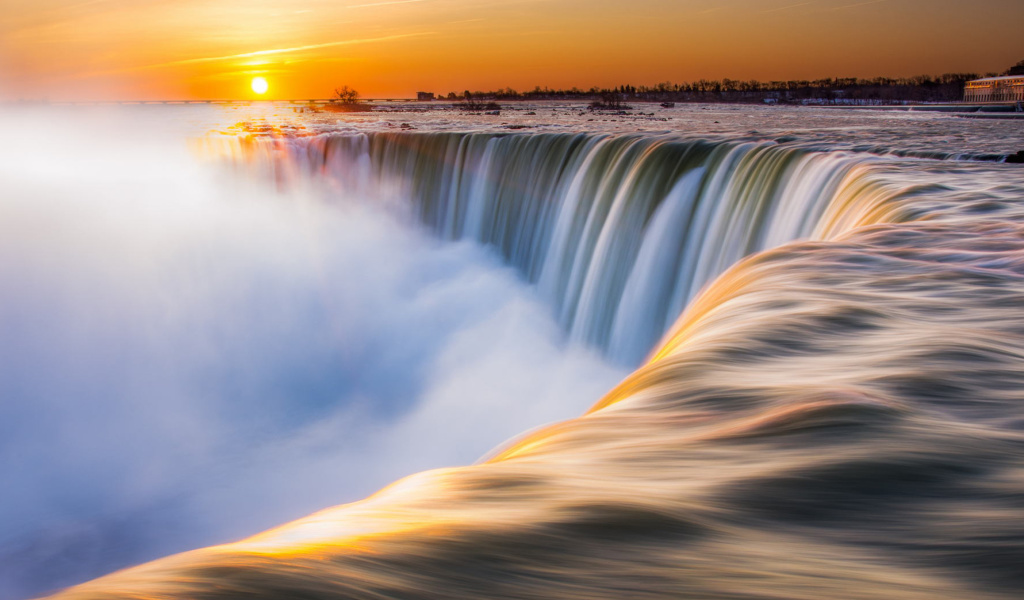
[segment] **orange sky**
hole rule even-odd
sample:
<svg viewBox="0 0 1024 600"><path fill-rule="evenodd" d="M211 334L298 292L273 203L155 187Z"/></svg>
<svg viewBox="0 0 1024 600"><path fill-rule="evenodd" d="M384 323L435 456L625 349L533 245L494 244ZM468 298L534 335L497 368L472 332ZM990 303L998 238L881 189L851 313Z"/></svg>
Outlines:
<svg viewBox="0 0 1024 600"><path fill-rule="evenodd" d="M1024 58L1024 2L1018 0L546 0L4 0L0 21L0 100L27 99L65 100L251 98L250 79L261 74L271 83L267 98L324 98L343 83L359 90L364 97L410 97L419 89L441 93L471 89L602 86L710 79L779 79L1001 71Z"/></svg>

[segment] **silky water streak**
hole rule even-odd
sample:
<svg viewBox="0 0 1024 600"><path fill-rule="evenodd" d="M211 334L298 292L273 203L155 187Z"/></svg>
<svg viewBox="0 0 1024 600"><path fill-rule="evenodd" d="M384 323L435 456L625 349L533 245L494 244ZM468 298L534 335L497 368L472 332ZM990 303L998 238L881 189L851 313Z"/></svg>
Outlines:
<svg viewBox="0 0 1024 600"><path fill-rule="evenodd" d="M1024 283L1024 173L1012 166L882 160L743 144L710 144L634 136L440 136L326 137L293 145L277 169L312 168L334 176L350 168L353 182L374 183L366 169L398 169L419 173L404 179L421 219L447 238L473 237L492 245L553 298L568 330L612 350L622 304L590 306L632 294L632 284L656 277L632 274L636 265L669 271L650 303L668 310L725 270L692 301L647 362L583 416L517 439L477 465L422 473L401 481L364 501L327 510L240 542L174 556L82 585L57 596L64 599L379 598L634 598L857 599L1016 598L1024 582ZM487 166L520 146L522 168ZM730 267L729 261L793 237L814 238L758 253ZM670 261L646 238L669 244L675 231L678 256ZM686 213L684 234L662 222ZM561 160L539 157L556 146Z"/></svg>
<svg viewBox="0 0 1024 600"><path fill-rule="evenodd" d="M769 142L722 143L668 136L552 133L528 135L435 132L419 134L399 133L339 134L302 138L263 140L245 148L247 160L274 170L279 181L309 173L327 180L346 194L389 199L410 209L417 218L444 240L470 239L492 247L537 287L571 337L601 350L619 363L635 366L642 360L698 290L743 256L796 239L823 239L869 220L894 220L895 198L915 191L883 184L872 178L872 161L862 155L814 152ZM837 220L822 217L832 204L850 205Z"/></svg>

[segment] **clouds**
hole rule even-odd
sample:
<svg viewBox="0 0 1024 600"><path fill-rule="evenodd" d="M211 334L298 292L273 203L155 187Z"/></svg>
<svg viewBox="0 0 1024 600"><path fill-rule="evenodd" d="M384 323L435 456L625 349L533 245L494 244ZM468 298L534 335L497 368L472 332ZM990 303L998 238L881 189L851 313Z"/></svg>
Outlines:
<svg viewBox="0 0 1024 600"><path fill-rule="evenodd" d="M108 1L61 8L69 2L16 0L0 21L0 55L6 54L15 78L0 91L0 100L45 97L54 100L203 99L248 97L247 62L261 59L276 76L273 88L280 98L321 98L342 83L359 89L365 97L412 97L416 90L452 91L547 86L555 88L636 85L724 78L770 80L892 76L1002 70L1019 60L1014 24L1024 18L1024 4L1007 0L986 0L968 5L910 0L760 0L600 2L533 0L394 0L335 2L308 0L285 3L275 0L202 2L195 0ZM1006 16L992 24L990 14Z"/></svg>
<svg viewBox="0 0 1024 600"><path fill-rule="evenodd" d="M304 52L326 48L390 41L412 37L417 37L427 35L434 35L434 32L420 32L372 38L342 40L285 48L275 48L222 56L201 57L142 66L124 70L150 69L211 62L228 61L246 58L252 58Z"/></svg>

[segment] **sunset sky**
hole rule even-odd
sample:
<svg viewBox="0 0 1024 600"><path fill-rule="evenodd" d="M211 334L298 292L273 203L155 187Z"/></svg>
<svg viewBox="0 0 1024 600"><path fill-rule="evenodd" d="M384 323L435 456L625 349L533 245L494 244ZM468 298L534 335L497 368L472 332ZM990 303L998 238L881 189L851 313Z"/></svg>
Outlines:
<svg viewBox="0 0 1024 600"><path fill-rule="evenodd" d="M366 97L409 97L419 90L438 92L512 88L632 85L719 78L774 80L796 78L898 76L962 71L977 72L1002 71L1024 57L1020 26L1024 21L1024 2L1017 0L423 0L5 0L0 18L0 100L35 99L70 100L251 98L250 81L260 75L270 83L266 98L324 98L340 85L350 85Z"/></svg>

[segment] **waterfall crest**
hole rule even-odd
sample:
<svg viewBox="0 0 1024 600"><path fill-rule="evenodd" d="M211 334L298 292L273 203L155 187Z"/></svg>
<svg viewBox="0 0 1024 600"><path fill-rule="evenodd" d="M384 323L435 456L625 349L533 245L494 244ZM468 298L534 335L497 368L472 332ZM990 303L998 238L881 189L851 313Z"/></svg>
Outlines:
<svg viewBox="0 0 1024 600"><path fill-rule="evenodd" d="M874 178L874 165L882 159L847 153L824 153L767 142L714 142L665 136L570 133L515 134L438 132L339 134L258 143L249 150L282 179L304 174L325 180L348 195L398 199L434 234L446 240L472 240L491 247L536 286L571 339L595 347L620 364L638 365L697 292L740 258L797 239L826 240L864 224L902 219L897 199L902 189Z"/></svg>

